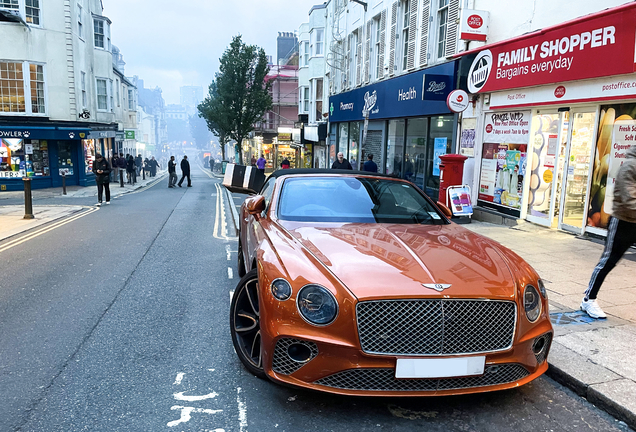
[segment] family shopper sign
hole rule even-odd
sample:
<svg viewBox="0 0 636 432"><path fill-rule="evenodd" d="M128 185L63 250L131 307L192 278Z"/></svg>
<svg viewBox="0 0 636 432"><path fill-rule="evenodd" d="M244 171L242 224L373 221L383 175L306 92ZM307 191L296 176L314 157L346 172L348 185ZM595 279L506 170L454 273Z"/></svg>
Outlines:
<svg viewBox="0 0 636 432"><path fill-rule="evenodd" d="M494 44L488 49L480 51L471 65L468 76L468 89L470 93L487 92L593 78L609 75L627 74L634 72L634 50L636 42L636 4L631 4L590 16L583 17L556 27L545 29L509 42Z"/></svg>

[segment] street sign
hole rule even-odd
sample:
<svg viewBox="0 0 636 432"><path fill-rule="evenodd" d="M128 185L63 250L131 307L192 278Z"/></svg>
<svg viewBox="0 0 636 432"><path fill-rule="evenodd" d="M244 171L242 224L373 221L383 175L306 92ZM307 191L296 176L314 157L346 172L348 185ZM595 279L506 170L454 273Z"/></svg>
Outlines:
<svg viewBox="0 0 636 432"><path fill-rule="evenodd" d="M133 130L125 130L125 139L128 140L134 140L135 138L135 131Z"/></svg>

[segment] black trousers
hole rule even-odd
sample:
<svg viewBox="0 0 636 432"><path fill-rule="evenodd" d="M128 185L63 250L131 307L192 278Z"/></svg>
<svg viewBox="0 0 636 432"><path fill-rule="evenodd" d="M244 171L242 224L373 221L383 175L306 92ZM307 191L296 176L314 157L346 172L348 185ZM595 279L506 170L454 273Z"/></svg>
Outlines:
<svg viewBox="0 0 636 432"><path fill-rule="evenodd" d="M104 190L105 190L106 200L108 203L110 200L110 190L109 183L97 183L98 193L98 202L102 203L102 198Z"/></svg>
<svg viewBox="0 0 636 432"><path fill-rule="evenodd" d="M181 178L177 185L181 186L181 185L186 177L187 177L187 182L188 186L191 186L191 182L190 173L183 173Z"/></svg>
<svg viewBox="0 0 636 432"><path fill-rule="evenodd" d="M616 265L630 247L636 243L636 223L631 223L611 217L609 222L608 231L604 251L599 262L595 268L590 281L589 286L585 294L585 299L596 299L601 286L606 276Z"/></svg>

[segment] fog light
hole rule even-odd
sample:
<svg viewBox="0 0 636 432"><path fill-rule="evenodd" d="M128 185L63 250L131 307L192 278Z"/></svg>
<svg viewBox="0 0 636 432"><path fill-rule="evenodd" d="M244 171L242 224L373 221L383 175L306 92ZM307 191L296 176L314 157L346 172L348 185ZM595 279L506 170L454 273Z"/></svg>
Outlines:
<svg viewBox="0 0 636 432"><path fill-rule="evenodd" d="M303 344L299 343L292 343L288 348L288 354L290 358L296 362L303 363L308 362L311 358L312 353L309 347Z"/></svg>

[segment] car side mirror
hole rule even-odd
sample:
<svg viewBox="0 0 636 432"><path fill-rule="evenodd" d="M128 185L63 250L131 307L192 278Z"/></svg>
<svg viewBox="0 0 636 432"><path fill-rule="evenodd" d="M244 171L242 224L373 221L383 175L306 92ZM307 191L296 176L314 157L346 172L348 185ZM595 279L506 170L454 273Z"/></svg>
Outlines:
<svg viewBox="0 0 636 432"><path fill-rule="evenodd" d="M265 200L264 196L260 195L256 195L246 199L245 203L247 212L251 215L256 215L262 213L265 209Z"/></svg>
<svg viewBox="0 0 636 432"><path fill-rule="evenodd" d="M453 215L450 209L444 204L439 201L437 201L437 205L445 216L450 219Z"/></svg>

